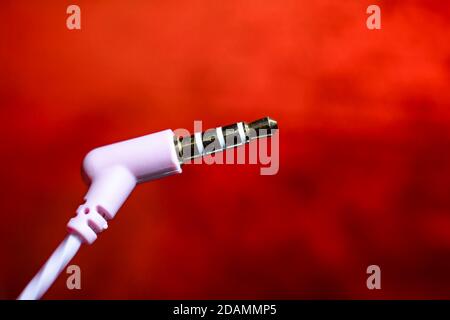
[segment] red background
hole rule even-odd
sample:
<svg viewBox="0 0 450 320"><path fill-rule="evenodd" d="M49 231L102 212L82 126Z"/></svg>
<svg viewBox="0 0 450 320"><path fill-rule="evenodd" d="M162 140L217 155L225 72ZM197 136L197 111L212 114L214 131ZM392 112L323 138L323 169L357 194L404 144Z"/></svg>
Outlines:
<svg viewBox="0 0 450 320"><path fill-rule="evenodd" d="M1 180L0 205L0 298L15 298L66 234L65 226L87 191L80 177L80 164L86 152L97 146L168 128L192 128L193 120L203 120L206 128L269 116L279 121L281 153L280 172L274 176L261 176L256 165L185 166L183 174L140 186L93 246L83 246L73 262L82 269L82 291L67 291L64 273L50 290L45 298L450 298L450 76L449 5L444 1L237 1L75 1L81 7L82 31L69 31L65 25L67 2L14 0L0 3L0 152ZM366 6L376 3L382 7L382 30L372 32L366 28ZM366 288L366 267L372 263L382 267L382 290L372 292Z"/></svg>

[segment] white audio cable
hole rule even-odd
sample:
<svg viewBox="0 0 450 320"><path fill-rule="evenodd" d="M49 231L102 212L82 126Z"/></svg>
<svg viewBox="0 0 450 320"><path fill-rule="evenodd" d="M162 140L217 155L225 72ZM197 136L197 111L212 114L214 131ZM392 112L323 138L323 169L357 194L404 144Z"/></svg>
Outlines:
<svg viewBox="0 0 450 320"><path fill-rule="evenodd" d="M61 243L44 265L26 287L17 299L22 300L33 300L40 299L75 255L81 246L82 239L76 235L70 233Z"/></svg>
<svg viewBox="0 0 450 320"><path fill-rule="evenodd" d="M22 300L40 299L75 255L83 242L91 244L96 240L97 234L108 228L107 221L112 219L137 184L182 172L181 165L193 159L209 154L218 152L244 144L254 139L269 136L275 133L278 128L276 121L267 117L250 123L241 122L192 135L188 137L176 137L172 130L167 130L97 148L88 153L83 162L83 169L91 182L88 192L84 198L85 202L78 208L76 216L70 220L67 226L69 234L54 252L45 264L26 287L18 298Z"/></svg>

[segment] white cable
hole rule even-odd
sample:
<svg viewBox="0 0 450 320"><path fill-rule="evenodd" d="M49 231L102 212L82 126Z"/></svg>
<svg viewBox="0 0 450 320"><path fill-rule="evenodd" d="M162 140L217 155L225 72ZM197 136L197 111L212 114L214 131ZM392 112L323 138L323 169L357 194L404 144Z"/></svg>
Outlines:
<svg viewBox="0 0 450 320"><path fill-rule="evenodd" d="M46 292L60 274L75 255L83 242L77 235L71 234L65 238L43 266L22 292L18 298L18 300L33 300L40 299Z"/></svg>
<svg viewBox="0 0 450 320"><path fill-rule="evenodd" d="M75 255L83 242L91 244L97 239L97 234L108 228L107 221L113 219L117 212L133 190L137 183L148 181L167 176L182 173L181 165L188 155L180 154L178 146L175 142L179 142L171 129L124 141L97 148L89 152L83 160L83 171L90 180L90 187L84 198L85 202L78 207L76 216L71 219L67 225L67 229L71 232L53 253L45 264L22 292L18 299L23 300L40 299ZM277 129L277 123L268 117L248 124L249 128L268 129ZM217 128L216 133L222 147L214 152L237 146L233 144L227 145L221 128ZM202 137L204 133L199 132L195 134L195 142L198 149L198 156L204 156L204 151ZM238 145L247 143L244 126L241 122L236 124L241 141Z"/></svg>

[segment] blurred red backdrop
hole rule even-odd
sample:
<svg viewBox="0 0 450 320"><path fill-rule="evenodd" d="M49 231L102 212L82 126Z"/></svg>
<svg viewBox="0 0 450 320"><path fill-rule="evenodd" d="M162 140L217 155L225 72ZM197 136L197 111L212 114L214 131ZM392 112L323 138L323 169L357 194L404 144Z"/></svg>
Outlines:
<svg viewBox="0 0 450 320"><path fill-rule="evenodd" d="M15 298L67 233L65 227L87 190L80 177L80 165L85 154L94 147L168 128L192 128L193 120L203 120L207 128L269 115L280 122L280 172L273 176L261 176L256 165L185 166L183 174L140 186L92 247L84 246L73 262L82 268L82 291L70 291L65 288L66 275L62 274L45 298L153 298L158 299L239 298L450 298L450 77L449 4L441 1L263 1L75 1L81 7L82 31L69 31L65 24L68 1L15 1L0 3L0 112L2 123L0 130L2 181L0 196L0 298ZM382 9L382 30L372 32L366 28L366 6L377 3ZM366 268L375 263L382 269L382 290L369 291L366 287Z"/></svg>

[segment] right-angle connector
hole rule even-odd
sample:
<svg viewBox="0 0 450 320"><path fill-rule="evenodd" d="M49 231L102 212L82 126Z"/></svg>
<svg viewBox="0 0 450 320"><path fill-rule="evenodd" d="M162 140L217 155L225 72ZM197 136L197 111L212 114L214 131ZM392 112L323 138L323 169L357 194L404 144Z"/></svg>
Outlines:
<svg viewBox="0 0 450 320"><path fill-rule="evenodd" d="M193 159L222 151L226 149L233 148L249 142L254 139L270 136L279 128L277 122L269 117L267 117L248 123L244 122L240 122L202 132L197 132L190 136L186 137L179 137L175 140L175 144L178 154L181 163L187 162Z"/></svg>
<svg viewBox="0 0 450 320"><path fill-rule="evenodd" d="M136 138L123 141L97 148L88 153L83 162L83 171L90 181L90 185L83 204L78 208L76 216L69 221L68 228L70 232L78 235L84 242L93 243L99 233L107 228L107 221L113 219L120 208L137 184L171 175L182 173L181 165L191 159L217 152L247 143L251 140L272 135L277 128L277 122L267 117L250 123L239 122L234 124L197 133L187 138L175 137L172 130L166 130Z"/></svg>

